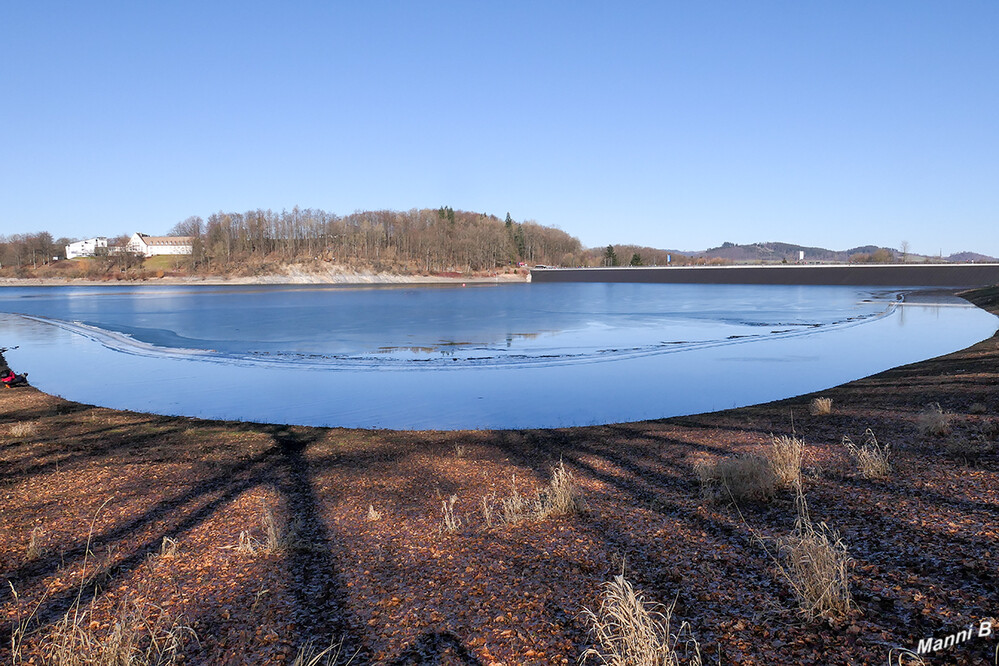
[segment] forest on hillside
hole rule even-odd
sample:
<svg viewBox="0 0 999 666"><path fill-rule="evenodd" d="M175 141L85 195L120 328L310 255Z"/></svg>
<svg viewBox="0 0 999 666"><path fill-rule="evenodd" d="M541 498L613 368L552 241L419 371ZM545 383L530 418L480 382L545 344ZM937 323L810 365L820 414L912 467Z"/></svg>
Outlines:
<svg viewBox="0 0 999 666"><path fill-rule="evenodd" d="M415 209L403 212L386 210L358 212L344 216L313 209L295 209L279 212L258 210L241 213L216 213L203 220L199 217L189 218L175 226L170 234L194 237L194 250L191 260L194 268L223 268L252 261L303 262L313 260L370 267L381 270L394 269L429 272L486 271L520 262L577 265L583 261L585 254L580 241L561 230L531 222L515 223L508 214L504 221L495 216L442 207L438 209Z"/></svg>
<svg viewBox="0 0 999 666"><path fill-rule="evenodd" d="M442 207L438 209L362 211L343 216L321 210L296 208L279 212L259 209L241 213L220 211L204 219L195 215L175 225L168 235L193 237L191 257L175 257L173 268L191 273L263 273L286 264L321 262L381 271L437 273L489 271L519 263L573 266L592 264L594 254L584 249L578 239L557 228L545 226L532 221L519 222L490 215ZM25 277L65 257L65 246L74 238L55 239L47 232L0 237L0 269L4 274ZM87 275L141 269L141 261L113 248L123 246L128 235L109 238L112 250L86 262Z"/></svg>

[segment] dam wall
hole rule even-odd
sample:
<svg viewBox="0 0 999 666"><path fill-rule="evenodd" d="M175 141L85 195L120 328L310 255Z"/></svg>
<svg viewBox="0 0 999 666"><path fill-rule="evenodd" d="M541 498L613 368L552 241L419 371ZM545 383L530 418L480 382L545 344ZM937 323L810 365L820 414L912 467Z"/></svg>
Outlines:
<svg viewBox="0 0 999 666"><path fill-rule="evenodd" d="M661 283L684 284L836 285L857 286L970 288L999 284L999 264L893 264L863 265L852 264L848 265L786 265L649 267L578 268L536 268L531 270L531 281L537 283L576 282Z"/></svg>

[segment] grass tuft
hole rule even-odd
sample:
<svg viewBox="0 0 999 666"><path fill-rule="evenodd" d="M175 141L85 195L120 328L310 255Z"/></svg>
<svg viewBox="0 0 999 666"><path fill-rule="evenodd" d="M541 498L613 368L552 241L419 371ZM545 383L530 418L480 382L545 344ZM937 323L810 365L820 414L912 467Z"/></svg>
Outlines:
<svg viewBox="0 0 999 666"><path fill-rule="evenodd" d="M452 533L457 531L461 527L462 521L454 512L454 506L458 499L456 495L451 495L448 499L442 503L442 520L439 529L442 532Z"/></svg>
<svg viewBox="0 0 999 666"><path fill-rule="evenodd" d="M93 604L82 610L77 603L58 621L51 626L41 640L40 651L46 664L57 666L165 666L182 663L184 646L191 641L198 641L194 630L173 620L167 611L150 605L142 605L129 600L119 605L115 619L104 626L93 620Z"/></svg>
<svg viewBox="0 0 999 666"><path fill-rule="evenodd" d="M270 554L284 552L291 550L309 550L311 546L300 537L301 527L297 521L290 521L283 524L278 520L272 505L262 499L259 520L262 538L258 538L249 530L241 531L236 546L227 548L233 548L237 553L251 555L261 551Z"/></svg>
<svg viewBox="0 0 999 666"><path fill-rule="evenodd" d="M488 496L483 496L481 502L481 507L483 514L483 518L487 528L494 526L494 516L495 512L494 508L495 500L495 494Z"/></svg>
<svg viewBox="0 0 999 666"><path fill-rule="evenodd" d="M594 612L585 608L584 615L588 621L595 645L582 654L581 662L594 658L606 666L679 666L683 664L698 666L702 664L698 643L691 635L689 625L683 622L675 633L671 625L675 603L667 607L646 601L623 576L619 575L605 585L598 610Z"/></svg>
<svg viewBox="0 0 999 666"><path fill-rule="evenodd" d="M769 453L770 463L773 471L777 478L778 485L789 488L801 488L802 468L804 453L804 440L794 435L785 435L777 436L771 435L772 445Z"/></svg>
<svg viewBox="0 0 999 666"><path fill-rule="evenodd" d="M32 437L37 433L37 424L34 422L19 422L19 423L12 424L8 430L8 435L12 438L20 440Z"/></svg>
<svg viewBox="0 0 999 666"><path fill-rule="evenodd" d="M812 400L810 404L810 413L815 416L824 416L832 414L832 404L833 402L831 398L817 397Z"/></svg>
<svg viewBox="0 0 999 666"><path fill-rule="evenodd" d="M798 487L796 505L798 515L792 534L778 540L778 553L777 566L778 572L791 588L798 600L800 612L807 618L844 616L853 606L849 575L853 562L844 543L837 532L831 529L824 523L816 525L811 521L803 491Z"/></svg>
<svg viewBox="0 0 999 666"><path fill-rule="evenodd" d="M537 501L524 496L519 493L516 482L516 476L514 475L511 481L512 491L511 495L502 499L500 515L503 522L507 524L515 524L531 518L534 514Z"/></svg>
<svg viewBox="0 0 999 666"><path fill-rule="evenodd" d="M587 505L574 476L561 460L552 469L551 478L546 486L530 495L522 495L517 486L516 476L511 477L511 495L500 499L497 511L495 495L482 497L482 511L487 526L493 526L495 515L503 524L514 524L527 520L543 520L554 517L581 515L587 511Z"/></svg>
<svg viewBox="0 0 999 666"><path fill-rule="evenodd" d="M176 559L178 555L179 545L177 541L169 537L163 537L161 544L160 557L164 559Z"/></svg>
<svg viewBox="0 0 999 666"><path fill-rule="evenodd" d="M944 413L939 403L930 403L920 412L917 418L917 425L921 434L925 436L932 436L941 437L950 433L951 429L949 416Z"/></svg>
<svg viewBox="0 0 999 666"><path fill-rule="evenodd" d="M565 466L561 459L558 464L553 467L549 483L541 493L536 519L542 520L551 517L580 515L586 512L586 504L573 474Z"/></svg>
<svg viewBox="0 0 999 666"><path fill-rule="evenodd" d="M169 612L148 602L139 602L147 594L141 588L136 596L124 599L115 607L112 621L102 623L94 619L96 599L85 606L80 605L84 588L94 577L87 574L95 523L101 512L111 500L102 503L92 519L87 539L77 595L70 607L60 619L49 625L29 632L31 622L40 622L36 616L42 599L25 619L19 616L15 621L10 641L12 661L15 665L23 663L27 640L31 639L42 663L52 666L170 666L185 662L184 648L189 642L199 642L195 630L170 616ZM13 585L9 583L15 604L19 605L20 601ZM35 663L32 657L28 663Z"/></svg>
<svg viewBox="0 0 999 666"><path fill-rule="evenodd" d="M354 660L356 653L343 661L345 657L343 650L343 640L333 641L327 648L320 650L309 641L300 648L293 661L291 666L349 666Z"/></svg>
<svg viewBox="0 0 999 666"><path fill-rule="evenodd" d="M42 536L44 532L42 526L35 526L31 531L29 535L29 541L26 550L26 556L29 561L35 560L43 556L46 551L42 544Z"/></svg>
<svg viewBox="0 0 999 666"><path fill-rule="evenodd" d="M865 432L860 445L855 445L848 436L844 435L842 441L849 453L856 463L863 477L867 479L885 479L889 477L892 468L889 461L890 449L888 444L880 445L871 429L869 427Z"/></svg>
<svg viewBox="0 0 999 666"><path fill-rule="evenodd" d="M984 432L980 430L968 433L954 434L944 440L943 445L945 451L950 457L960 461L967 465L976 465L981 458L992 453L996 450L996 445Z"/></svg>
<svg viewBox="0 0 999 666"><path fill-rule="evenodd" d="M252 555L263 548L263 544L257 539L252 536L249 532L245 530L240 532L237 544L234 548L237 553L248 555Z"/></svg>
<svg viewBox="0 0 999 666"><path fill-rule="evenodd" d="M777 478L768 459L754 455L742 455L719 459L711 463L698 464L695 468L705 497L717 501L732 500L738 502L747 500L766 501L774 496L777 484Z"/></svg>

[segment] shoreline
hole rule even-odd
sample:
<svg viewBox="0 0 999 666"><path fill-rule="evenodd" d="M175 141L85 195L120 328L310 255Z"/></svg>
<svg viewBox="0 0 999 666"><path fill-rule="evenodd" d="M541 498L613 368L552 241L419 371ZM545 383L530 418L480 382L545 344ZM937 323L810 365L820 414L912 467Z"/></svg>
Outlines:
<svg viewBox="0 0 999 666"><path fill-rule="evenodd" d="M737 409L652 421L542 430L444 431L373 431L215 421L125 412L72 403L29 388L0 391L0 576L16 589L20 602L0 595L0 656L8 645L13 621L38 608L35 641L73 604L87 552L91 627L113 626L117 604L130 600L169 610L200 637L183 648L189 664L290 662L301 644L343 639L347 655L359 651L359 663L571 664L591 643L582 609L598 607L601 586L622 570L650 602L676 603L674 620L687 622L705 654L746 665L885 663L890 648L907 649L993 616L999 575L993 560L999 527L999 334L958 352L887 371L813 394ZM766 502L740 503L739 511L701 496L694 466L726 456L764 453L774 434L793 432L806 439L805 488L813 520L831 525L849 549L854 608L843 617L809 621L797 616L792 596L761 548L794 527L794 498L783 492ZM513 483L527 496L545 483L560 460L573 472L589 507L585 515L507 525L487 522L479 508L484 498L507 497ZM884 480L862 479L840 441L845 434L857 441L867 427L892 448L892 474ZM261 507L270 507L281 524L296 525L296 545L272 551L237 552L241 532L262 541ZM950 663L983 663L995 648L994 638L968 642L940 655ZM949 435L927 435L920 427L921 414L928 403L938 403L949 420ZM993 447L970 462L950 446L983 435ZM999 313L999 287L963 296L993 314ZM441 528L442 503L449 499L461 523L453 533ZM817 394L832 399L831 415L809 414L809 400ZM25 555L37 529L40 555ZM176 555L164 555L167 539L176 544Z"/></svg>
<svg viewBox="0 0 999 666"><path fill-rule="evenodd" d="M136 279L117 279L98 280L83 278L0 278L0 287L101 286L152 286L169 285L190 286L194 285L213 286L242 285L339 285L347 286L383 285L407 285L510 284L529 283L531 277L515 274L500 274L493 276L431 276L365 272L341 271L316 272L302 271L290 271L289 273L238 277L165 276L161 278L151 277Z"/></svg>

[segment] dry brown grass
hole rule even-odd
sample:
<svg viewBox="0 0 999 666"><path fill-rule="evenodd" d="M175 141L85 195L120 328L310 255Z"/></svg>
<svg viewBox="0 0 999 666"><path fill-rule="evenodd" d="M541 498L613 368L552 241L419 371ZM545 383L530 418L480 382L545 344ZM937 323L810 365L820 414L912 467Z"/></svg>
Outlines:
<svg viewBox="0 0 999 666"><path fill-rule="evenodd" d="M454 506L458 499L456 495L451 495L447 500L442 503L442 519L439 528L440 532L454 533L461 527L462 523L461 519L454 512Z"/></svg>
<svg viewBox="0 0 999 666"><path fill-rule="evenodd" d="M553 467L551 477L548 484L540 494L540 504L537 511L537 519L545 519L551 517L579 515L586 512L586 504L573 474L565 467L564 462L560 460L558 464Z"/></svg>
<svg viewBox="0 0 999 666"><path fill-rule="evenodd" d="M504 524L514 524L527 520L542 520L553 517L581 515L587 511L586 503L574 476L561 460L552 470L551 478L546 486L530 495L523 495L518 488L516 476L511 477L511 494L499 500L498 509L495 495L482 497L482 512L487 526L493 526L495 516Z"/></svg>
<svg viewBox="0 0 999 666"><path fill-rule="evenodd" d="M238 539L237 545L233 547L227 546L223 548L232 548L238 553L246 555L252 555L263 549L263 544L257 539L252 536L250 532L245 530L240 532Z"/></svg>
<svg viewBox="0 0 999 666"><path fill-rule="evenodd" d="M605 584L599 607L596 613L585 608L584 616L588 621L595 645L582 654L581 663L593 658L607 666L678 666L685 664L700 666L702 662L698 644L691 634L689 626L685 621L674 633L672 626L672 615L675 604L668 606L647 602L641 594L637 593L623 575L618 575L610 582Z"/></svg>
<svg viewBox="0 0 999 666"><path fill-rule="evenodd" d="M996 444L980 431L973 431L968 433L955 433L945 439L943 443L943 447L947 455L968 465L976 465L982 457L993 453L996 449Z"/></svg>
<svg viewBox="0 0 999 666"><path fill-rule="evenodd" d="M778 573L788 584L798 599L800 612L807 618L844 616L853 605L849 576L853 563L846 546L837 532L831 529L823 522L816 526L811 520L803 492L798 487L796 502L798 516L792 534L778 540L778 557L776 561Z"/></svg>
<svg viewBox="0 0 999 666"><path fill-rule="evenodd" d="M310 546L300 538L300 524L296 521L287 521L283 523L279 520L271 503L262 499L259 517L260 533L262 538L258 538L252 530L241 531L236 546L227 548L233 548L237 553L252 555L261 552L269 554L284 552L291 550L308 550Z"/></svg>
<svg viewBox="0 0 999 666"><path fill-rule="evenodd" d="M349 666L354 660L356 653L347 658L343 650L343 640L331 642L329 646L324 649L320 650L311 643L307 643L299 649L291 666Z"/></svg>
<svg viewBox="0 0 999 666"><path fill-rule="evenodd" d="M494 524L494 519L495 511L494 506L496 501L495 494L487 496L483 496L481 500L481 506L483 517L486 527L492 527Z"/></svg>
<svg viewBox="0 0 999 666"><path fill-rule="evenodd" d="M948 415L944 413L939 403L930 403L921 411L917 417L917 425L921 434L925 436L933 436L940 437L949 434L951 430L950 425L950 419Z"/></svg>
<svg viewBox="0 0 999 666"><path fill-rule="evenodd" d="M821 416L830 415L832 412L832 406L833 402L831 398L817 397L812 400L810 404L810 413L815 416Z"/></svg>
<svg viewBox="0 0 999 666"><path fill-rule="evenodd" d="M37 424L34 422L19 422L10 426L8 430L8 436L18 440L33 437L37 432Z"/></svg>
<svg viewBox="0 0 999 666"><path fill-rule="evenodd" d="M198 640L194 630L174 620L167 611L150 605L142 605L128 600L119 605L113 622L107 625L92 621L93 607L80 608L78 603L57 622L47 629L39 644L44 663L56 666L165 666L184 662L183 648L189 642Z"/></svg>
<svg viewBox="0 0 999 666"><path fill-rule="evenodd" d="M844 435L842 442L855 462L863 477L867 479L885 479L889 477L892 469L889 459L890 455L890 448L888 444L880 445L871 429L869 427L864 434L860 445L855 444L848 436Z"/></svg>
<svg viewBox="0 0 999 666"><path fill-rule="evenodd" d="M772 445L769 452L770 464L780 486L788 488L800 488L802 476L802 467L804 455L804 440L794 435L783 435L779 436L771 435Z"/></svg>
<svg viewBox="0 0 999 666"><path fill-rule="evenodd" d="M37 559L43 556L46 551L42 544L42 537L44 531L42 526L36 526L30 531L28 544L26 548L26 557L29 561Z"/></svg>
<svg viewBox="0 0 999 666"><path fill-rule="evenodd" d="M179 545L177 541L169 537L164 537L161 543L160 556L163 559L177 559L179 552Z"/></svg>
<svg viewBox="0 0 999 666"><path fill-rule="evenodd" d="M763 501L773 498L777 487L777 478L768 459L754 455L742 455L719 459L713 462L695 465L695 471L701 484L702 491L708 499L719 501L731 500L737 502L748 500Z"/></svg>
<svg viewBox="0 0 999 666"><path fill-rule="evenodd" d="M533 517L538 500L533 500L520 494L516 482L516 476L514 475L511 480L512 491L510 496L506 497L501 500L501 505L500 516L503 523L510 524L514 524Z"/></svg>
<svg viewBox="0 0 999 666"><path fill-rule="evenodd" d="M66 613L53 624L31 631L30 627L43 600L39 600L30 614L15 621L11 637L11 662L16 666L24 663L25 643L30 639L42 663L51 666L167 666L185 662L183 651L188 642L199 642L194 630L171 616L169 612L146 601L135 601L148 595L141 587L135 597L124 598L114 609L112 622L95 621L97 599L84 606L81 601L86 583L95 579L88 570L94 527L98 517L110 499L97 510L90 525L76 598ZM20 605L16 590L10 585L15 604ZM33 657L26 663L36 663Z"/></svg>

